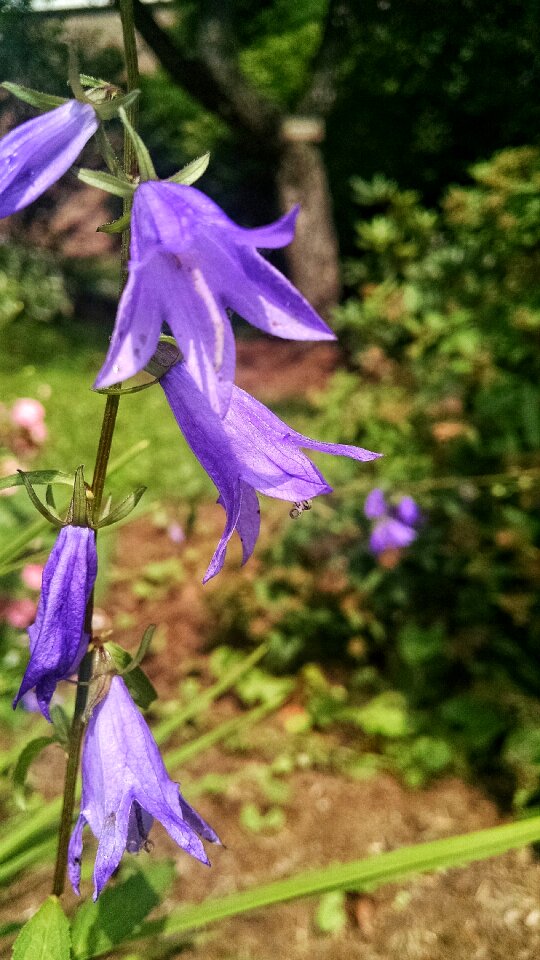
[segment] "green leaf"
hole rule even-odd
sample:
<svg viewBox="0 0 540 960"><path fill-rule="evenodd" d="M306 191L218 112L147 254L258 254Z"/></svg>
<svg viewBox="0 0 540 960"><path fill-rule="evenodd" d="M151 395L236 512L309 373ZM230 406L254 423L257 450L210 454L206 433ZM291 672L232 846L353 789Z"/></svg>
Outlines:
<svg viewBox="0 0 540 960"><path fill-rule="evenodd" d="M157 175L149 152L142 139L131 124L125 111L124 107L120 106L118 113L123 125L131 140L136 154L141 180L145 181L152 180L157 180Z"/></svg>
<svg viewBox="0 0 540 960"><path fill-rule="evenodd" d="M148 651L156 628L156 624L150 624L145 630L138 649L132 661L124 671L123 676L135 669L142 662Z"/></svg>
<svg viewBox="0 0 540 960"><path fill-rule="evenodd" d="M63 526L62 522L40 501L33 489L32 485L28 479L28 475L24 471L20 470L19 473L28 495L33 505L36 509L43 517L45 519L55 527L59 527Z"/></svg>
<svg viewBox="0 0 540 960"><path fill-rule="evenodd" d="M210 153L208 152L189 163L176 173L167 179L167 182L172 182L186 185L190 185L197 181L204 173L209 165L210 157Z"/></svg>
<svg viewBox="0 0 540 960"><path fill-rule="evenodd" d="M48 110L59 106L67 102L68 98L64 98L48 94L10 82L3 82L0 85L20 100L29 104L41 110Z"/></svg>
<svg viewBox="0 0 540 960"><path fill-rule="evenodd" d="M18 806L22 809L26 809L25 794L26 778L30 767L32 763L42 751L46 747L55 742L52 738L43 736L34 739L27 743L20 754L14 768L12 776L14 787L15 798Z"/></svg>
<svg viewBox="0 0 540 960"><path fill-rule="evenodd" d="M77 173L78 179L89 185L105 191L113 195L128 199L132 198L135 191L135 185L127 181L119 179L111 174L104 171L97 171L84 168L80 168Z"/></svg>
<svg viewBox="0 0 540 960"><path fill-rule="evenodd" d="M139 486L131 493L106 516L101 519L96 525L98 529L102 527L108 526L118 522L124 519L134 510L147 488L146 486Z"/></svg>
<svg viewBox="0 0 540 960"><path fill-rule="evenodd" d="M61 746L65 747L68 745L70 730L70 722L66 713L62 707L56 704L50 708L50 715L54 730L54 738Z"/></svg>
<svg viewBox="0 0 540 960"><path fill-rule="evenodd" d="M70 933L68 921L64 914L57 897L51 895L21 930L14 944L12 960L70 960Z"/></svg>
<svg viewBox="0 0 540 960"><path fill-rule="evenodd" d="M173 861L152 861L148 865L114 886L106 888L96 903L90 900L81 906L74 917L72 931L73 955L76 960L84 960L110 951L125 940L160 902L173 881L175 873Z"/></svg>
<svg viewBox="0 0 540 960"><path fill-rule="evenodd" d="M117 219L101 225L97 228L97 232L102 232L108 234L122 233L129 228L131 219L131 212L130 210Z"/></svg>
<svg viewBox="0 0 540 960"><path fill-rule="evenodd" d="M89 98L92 102L100 119L107 120L120 114L120 108L127 109L133 104L140 95L140 89L135 89L121 96L115 96L110 100L93 103L93 96L89 94Z"/></svg>
<svg viewBox="0 0 540 960"><path fill-rule="evenodd" d="M141 709L147 709L150 705L157 697L157 692L144 672L138 666L126 673L125 678L125 682L134 700ZM111 656L120 673L124 676L124 671L131 666L133 659L130 654L114 642L110 641L104 644L104 646Z"/></svg>
<svg viewBox="0 0 540 960"><path fill-rule="evenodd" d="M25 472L26 479L33 485L47 485L56 483L71 486L73 483L73 474L65 473L61 471L51 470L40 470L38 471L29 471ZM25 482L20 472L0 479L0 491L15 486L22 486Z"/></svg>
<svg viewBox="0 0 540 960"><path fill-rule="evenodd" d="M345 908L345 892L338 890L325 893L321 898L315 916L315 921L318 929L323 933L331 934L338 933L343 930L347 923L347 916Z"/></svg>
<svg viewBox="0 0 540 960"><path fill-rule="evenodd" d="M83 466L81 465L76 470L73 490L73 494L70 506L70 522L76 526L88 526L88 503L84 478Z"/></svg>
<svg viewBox="0 0 540 960"><path fill-rule="evenodd" d="M254 910L308 896L321 895L334 890L353 890L374 889L388 883L392 883L414 874L463 865L473 861L487 859L538 841L540 837L540 816L528 820L402 848L364 859L303 872L287 879L257 886L220 898L208 899L202 904L170 911L166 917L144 924L133 940L175 935L205 926L209 923L242 914Z"/></svg>

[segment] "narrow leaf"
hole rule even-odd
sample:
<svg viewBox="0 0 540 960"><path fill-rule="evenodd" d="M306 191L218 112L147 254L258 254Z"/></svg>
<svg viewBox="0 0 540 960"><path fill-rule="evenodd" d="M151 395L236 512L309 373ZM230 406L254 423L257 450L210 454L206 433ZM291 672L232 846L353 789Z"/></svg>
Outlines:
<svg viewBox="0 0 540 960"><path fill-rule="evenodd" d="M56 516L58 516L54 497L53 489L51 484L47 484L45 497L48 507L53 511Z"/></svg>
<svg viewBox="0 0 540 960"><path fill-rule="evenodd" d="M160 902L173 881L175 873L172 861L153 861L147 867L104 891L96 903L89 900L79 908L74 918L72 931L73 953L75 960L86 960L103 952L107 953L125 940Z"/></svg>
<svg viewBox="0 0 540 960"><path fill-rule="evenodd" d="M463 865L473 861L487 859L538 841L540 837L540 816L527 820L471 833L405 847L364 859L300 873L287 879L257 886L221 898L209 899L202 904L171 911L163 918L144 924L133 940L175 935L204 926L211 922L239 915L252 910L308 896L321 895L333 890L350 890L373 889L388 883L392 883L414 874Z"/></svg>
<svg viewBox="0 0 540 960"><path fill-rule="evenodd" d="M96 111L102 120L107 120L119 114L119 108L128 109L136 100L140 95L140 89L135 89L124 95L115 96L109 100L96 104Z"/></svg>
<svg viewBox="0 0 540 960"><path fill-rule="evenodd" d="M68 920L64 914L57 897L49 896L36 913L25 925L20 932L15 942L13 950L13 960L70 960L70 932Z"/></svg>
<svg viewBox="0 0 540 960"><path fill-rule="evenodd" d="M25 472L25 476L32 485L41 485L60 484L72 486L73 482L73 474L65 473L61 471L51 470L40 470L38 471L29 471ZM0 479L0 491L15 486L20 486L25 484L20 472Z"/></svg>
<svg viewBox="0 0 540 960"><path fill-rule="evenodd" d="M88 526L88 503L84 478L83 466L81 465L76 469L73 490L73 494L70 506L70 522L76 526Z"/></svg>
<svg viewBox="0 0 540 960"><path fill-rule="evenodd" d="M134 700L141 709L147 709L150 705L157 697L156 691L152 684L140 667L137 667L126 673L125 681L130 693ZM130 654L114 642L110 641L104 644L104 646L111 656L120 673L123 674L126 669L131 666L132 658Z"/></svg>
<svg viewBox="0 0 540 960"><path fill-rule="evenodd" d="M25 792L26 780L29 769L33 761L37 758L44 748L50 745L55 741L51 738L42 736L34 739L27 743L20 754L14 768L12 776L14 787L15 798L18 806L22 809L26 809Z"/></svg>
<svg viewBox="0 0 540 960"><path fill-rule="evenodd" d="M104 171L96 171L85 168L80 168L77 173L78 179L87 184L117 196L127 199L132 197L135 190L135 185L127 181L122 180Z"/></svg>
<svg viewBox="0 0 540 960"><path fill-rule="evenodd" d="M156 180L157 176L150 154L144 142L131 124L123 106L119 107L118 114L132 142L136 155L140 174L142 181L152 180Z"/></svg>
<svg viewBox="0 0 540 960"><path fill-rule="evenodd" d="M108 234L112 234L121 233L128 229L130 225L131 215L131 211L129 211L117 219L101 225L97 228L97 232L102 232Z"/></svg>
<svg viewBox="0 0 540 960"><path fill-rule="evenodd" d="M156 624L151 624L145 630L138 649L134 657L128 667L124 669L123 676L135 669L142 662L148 651L156 628Z"/></svg>
<svg viewBox="0 0 540 960"><path fill-rule="evenodd" d="M60 705L56 704L49 709L54 731L54 738L62 747L67 747L69 739L70 729L70 721L64 709Z"/></svg>
<svg viewBox="0 0 540 960"><path fill-rule="evenodd" d="M27 493L33 505L46 520L54 526L59 527L63 525L59 519L59 518L53 515L38 498L33 488L24 471L18 471L20 474Z"/></svg>
<svg viewBox="0 0 540 960"><path fill-rule="evenodd" d="M140 486L131 493L118 505L105 516L96 524L97 528L105 527L118 522L126 517L134 510L147 488L144 486Z"/></svg>
<svg viewBox="0 0 540 960"><path fill-rule="evenodd" d="M204 173L209 165L210 157L209 152L192 161L185 166L175 174L168 178L168 182L173 182L186 185L190 185L197 181Z"/></svg>
<svg viewBox="0 0 540 960"><path fill-rule="evenodd" d="M61 105L67 102L67 98L60 97L48 94L7 81L0 84L4 88L20 100L29 104L41 110L48 110Z"/></svg>

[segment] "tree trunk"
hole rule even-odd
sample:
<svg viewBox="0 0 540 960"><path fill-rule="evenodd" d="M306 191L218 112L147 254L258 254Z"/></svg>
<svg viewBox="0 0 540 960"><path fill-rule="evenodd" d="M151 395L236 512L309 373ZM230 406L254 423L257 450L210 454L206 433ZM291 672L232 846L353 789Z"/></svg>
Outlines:
<svg viewBox="0 0 540 960"><path fill-rule="evenodd" d="M327 317L334 306L338 303L341 289L338 242L334 224L330 191L324 163L320 149L316 143L290 139L284 135L276 179L280 208L284 213L296 204L301 204L295 239L286 251L292 281L318 312Z"/></svg>

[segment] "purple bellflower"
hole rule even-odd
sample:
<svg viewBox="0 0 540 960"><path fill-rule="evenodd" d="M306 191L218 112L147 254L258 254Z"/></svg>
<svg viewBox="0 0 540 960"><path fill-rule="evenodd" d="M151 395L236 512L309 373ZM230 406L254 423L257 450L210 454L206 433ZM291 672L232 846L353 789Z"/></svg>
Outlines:
<svg viewBox="0 0 540 960"><path fill-rule="evenodd" d="M298 502L332 491L322 475L300 448L305 448L364 461L376 459L381 455L355 446L318 442L296 432L246 392L233 385L229 408L224 418L220 418L211 408L205 396L200 393L184 363L177 363L161 378L160 382L175 417L188 443L219 491L219 502L227 512L225 528L204 578L204 583L217 574L223 566L227 545L235 529L241 538L244 564L251 555L259 533L260 513L256 491L278 499Z"/></svg>
<svg viewBox="0 0 540 960"><path fill-rule="evenodd" d="M387 550L404 548L410 546L417 536L416 528L422 520L420 509L412 497L408 496L403 497L395 507L389 507L383 492L380 488L375 488L368 494L364 506L364 513L368 519L376 521L371 532L369 544L372 552L377 555Z"/></svg>
<svg viewBox="0 0 540 960"><path fill-rule="evenodd" d="M20 125L0 140L0 218L4 218L26 207L38 198L67 171L98 127L98 120L92 106L72 100Z"/></svg>
<svg viewBox="0 0 540 960"><path fill-rule="evenodd" d="M207 397L212 408L223 416L228 409L235 369L235 344L227 309L233 310L254 326L279 337L296 340L334 340L334 334L290 282L258 253L256 248L280 248L290 243L294 235L297 208L274 223L257 229L245 229L238 226L210 199L194 187L172 183L147 181L137 188L133 203L129 279L121 298L109 352L95 384L96 388L103 388L130 377L143 369L154 353L164 323L170 327L178 343L188 369L197 386Z"/></svg>
<svg viewBox="0 0 540 960"><path fill-rule="evenodd" d="M147 846L149 832L154 818L161 822L173 840L187 852L205 864L209 862L200 838L216 843L220 842L216 834L183 798L176 783L170 780L154 739L143 717L135 705L121 676L113 676L108 694L95 708L89 722L83 747L81 811L71 837L68 858L68 873L75 892L79 895L83 828L87 823L98 841L94 870L94 901L117 868L125 850L134 853Z"/></svg>
<svg viewBox="0 0 540 960"><path fill-rule="evenodd" d="M14 708L29 690L35 688L38 705L43 715L50 722L49 705L58 681L69 678L77 669L89 643L89 638L83 629L87 603L97 575L97 557L94 531L88 527L67 525L61 529L44 569L41 593L35 622L28 630L30 642L30 659L19 690L14 700Z"/></svg>

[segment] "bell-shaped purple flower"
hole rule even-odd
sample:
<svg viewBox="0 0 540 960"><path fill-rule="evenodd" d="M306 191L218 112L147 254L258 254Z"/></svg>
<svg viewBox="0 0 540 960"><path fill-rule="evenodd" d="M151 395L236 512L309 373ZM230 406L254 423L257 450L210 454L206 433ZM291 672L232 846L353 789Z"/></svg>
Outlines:
<svg viewBox="0 0 540 960"><path fill-rule="evenodd" d="M19 690L14 700L14 707L27 692L34 688L40 709L45 719L50 720L49 705L57 683L70 677L77 669L89 643L89 638L84 629L86 607L97 575L97 557L94 531L87 527L67 525L61 529L43 572L41 593L35 622L28 630L30 642L30 659Z"/></svg>
<svg viewBox="0 0 540 960"><path fill-rule="evenodd" d="M301 450L305 448L364 461L376 460L380 455L359 447L315 441L293 430L248 393L233 385L229 409L222 419L212 410L208 401L200 392L183 363L177 363L159 380L175 417L188 443L219 491L219 502L226 510L226 526L205 576L204 582L216 575L223 566L227 544L236 529L242 542L244 564L252 553L258 536L260 519L256 491L278 499L299 502L331 491L322 474Z"/></svg>
<svg viewBox="0 0 540 960"><path fill-rule="evenodd" d="M21 124L0 140L0 218L4 218L28 206L42 194L63 175L74 162L86 143L98 128L98 121L93 107L71 99L58 107Z"/></svg>
<svg viewBox="0 0 540 960"><path fill-rule="evenodd" d="M254 326L282 338L298 340L323 340L335 338L330 329L289 281L257 252L256 248L280 248L293 240L297 208L271 225L255 229L245 229L238 226L210 199L194 187L165 182L148 181L140 185L136 191L133 204L129 279L120 302L109 352L95 385L102 388L132 376L145 366L155 351L163 324L169 326L177 340L189 372L216 412L225 415L229 404L235 367L235 344L227 310L233 310Z"/></svg>
<svg viewBox="0 0 540 960"><path fill-rule="evenodd" d="M396 506L389 506L383 492L380 488L374 488L367 496L364 505L364 513L367 518L376 521L372 529L369 542L370 550L377 555L391 549L401 549L410 546L417 537L416 527L421 523L422 518L420 510L413 498L409 496L403 496Z"/></svg>
<svg viewBox="0 0 540 960"><path fill-rule="evenodd" d="M122 678L114 676L108 694L95 708L88 725L83 748L81 811L71 837L68 860L68 873L75 892L79 895L83 828L87 823L98 841L94 870L94 901L119 864L124 851L136 853L147 844L148 834L154 818L161 822L173 840L187 852L205 864L209 862L200 838L219 844L218 836L182 797L177 784L170 780L154 739L143 717L135 705Z"/></svg>

